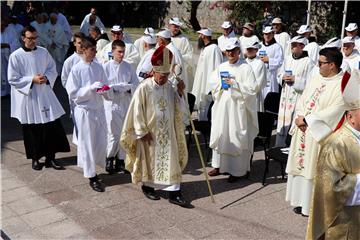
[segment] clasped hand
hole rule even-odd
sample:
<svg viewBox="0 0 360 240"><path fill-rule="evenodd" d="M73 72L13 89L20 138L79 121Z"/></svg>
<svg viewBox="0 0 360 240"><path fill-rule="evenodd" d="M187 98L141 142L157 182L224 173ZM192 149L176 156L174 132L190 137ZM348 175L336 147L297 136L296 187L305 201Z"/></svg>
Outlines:
<svg viewBox="0 0 360 240"><path fill-rule="evenodd" d="M33 78L33 82L37 84L45 84L48 80L46 76L42 74L36 74Z"/></svg>

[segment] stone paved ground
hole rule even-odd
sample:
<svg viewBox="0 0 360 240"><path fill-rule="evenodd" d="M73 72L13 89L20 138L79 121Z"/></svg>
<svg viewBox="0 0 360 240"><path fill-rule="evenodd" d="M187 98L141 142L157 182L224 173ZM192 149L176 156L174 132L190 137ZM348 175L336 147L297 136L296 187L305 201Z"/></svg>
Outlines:
<svg viewBox="0 0 360 240"><path fill-rule="evenodd" d="M76 165L76 148L72 144L70 153L57 154L57 158L66 166L66 171L56 171L52 169L44 169L40 171L31 171L31 162L25 156L20 125L15 119L10 119L10 99L2 99L1 133L2 141L1 181L2 185L1 198L1 229L11 239L304 239L306 230L307 218L295 215L288 203L284 202L285 196L286 182L279 177L280 173L279 166L275 163L270 163L269 185L262 186L261 180L264 167L263 152L259 150L255 153L253 166L250 179L231 184L226 181L227 176L213 177L211 181L216 203L211 203L195 146L191 144L189 164L184 172L184 181L182 185L183 195L195 205L195 209L184 209L168 203L166 193L161 193L162 199L154 202L144 197L139 186L131 184L130 176L122 174L108 175L99 167L98 172L106 185L106 193L96 193L89 187L87 179L83 178L82 171ZM66 111L68 112L66 93L57 80L55 90ZM70 143L72 130L71 121L66 115L62 119Z"/></svg>

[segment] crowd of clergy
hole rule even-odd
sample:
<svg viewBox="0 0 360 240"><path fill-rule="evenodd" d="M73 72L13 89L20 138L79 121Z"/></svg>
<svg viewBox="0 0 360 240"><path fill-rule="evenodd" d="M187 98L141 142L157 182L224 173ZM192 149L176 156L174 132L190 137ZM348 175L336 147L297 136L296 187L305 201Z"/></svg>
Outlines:
<svg viewBox="0 0 360 240"><path fill-rule="evenodd" d="M166 27L156 32L152 27L145 28L143 36L133 41L120 24L112 25L109 38L96 10L92 8L81 24L79 31L73 34L66 17L56 9L51 13L38 13L30 25L24 27L17 23L16 16L1 18L1 96L11 96L11 117L17 118L22 125L27 159L32 159L33 170L41 170L43 165L39 160L45 156L45 166L60 170L65 169L55 158L55 153L69 151L70 147L59 118L65 113L52 89L58 76L69 97L70 115L74 125L72 142L77 146L77 165L81 167L93 190L102 192L106 189L96 172L96 165L102 166L110 174L117 172L131 173L132 183L142 182L142 192L151 200L161 199L157 190L169 191L169 202L185 207L193 207L181 194L180 187L182 171L187 163L187 144L185 138L185 130L191 119L196 118L200 121L211 121L209 146L212 150L210 177L225 174L229 175L227 181L231 183L239 181L250 172L251 162L254 151L254 141L259 131L258 112L265 112L264 102L270 93L277 93L279 97L275 146L288 148L286 200L300 216L310 216L307 239L342 239L347 234L359 240L360 209L360 127L359 96L360 40L357 23L349 23L345 29L347 35L342 39L334 37L321 46L315 41L310 25L301 25L293 37L286 32L281 18L274 18L270 26L264 26L261 37L254 34L255 26L246 22L242 27L242 35L238 38L230 21L224 21L221 27L223 34L214 40L212 28L203 28L197 32L200 53L197 64L193 63L193 46L181 29L183 22L177 17L170 18ZM190 114L187 99L190 94L195 97L194 112ZM292 140L289 147L286 142L290 135Z"/></svg>

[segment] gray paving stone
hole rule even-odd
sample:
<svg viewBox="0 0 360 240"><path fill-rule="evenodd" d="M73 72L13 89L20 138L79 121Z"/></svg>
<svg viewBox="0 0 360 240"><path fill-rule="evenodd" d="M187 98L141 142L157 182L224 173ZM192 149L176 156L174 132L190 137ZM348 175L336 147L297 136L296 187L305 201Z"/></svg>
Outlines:
<svg viewBox="0 0 360 240"><path fill-rule="evenodd" d="M4 203L8 203L12 202L26 198L28 198L36 195L36 192L35 192L28 187L27 186L23 186L23 187L16 188L8 191L2 194L2 202Z"/></svg>
<svg viewBox="0 0 360 240"><path fill-rule="evenodd" d="M43 239L45 240L46 238L38 232L35 232L32 230L29 231L21 232L12 236L11 237L12 240L36 240Z"/></svg>
<svg viewBox="0 0 360 240"><path fill-rule="evenodd" d="M106 226L117 222L117 219L114 213L106 209L98 208L94 208L96 209L89 209L89 210L85 212L85 211L78 215L71 216L71 219L77 223L80 226L88 231L92 231L95 228Z"/></svg>
<svg viewBox="0 0 360 240"><path fill-rule="evenodd" d="M21 215L34 211L50 207L51 205L50 203L39 196L35 196L33 197L26 198L19 200L15 201L8 204L8 207L19 215Z"/></svg>
<svg viewBox="0 0 360 240"><path fill-rule="evenodd" d="M14 216L16 217L13 217L2 220L2 230L7 234L10 239L12 239L12 236L14 236L22 232L30 231L31 230L30 226L26 224L26 222L22 220L19 216Z"/></svg>
<svg viewBox="0 0 360 240"><path fill-rule="evenodd" d="M1 173L1 178L2 180L8 178L14 177L14 176L9 170L5 169L4 169L2 166L0 171ZM3 165L2 163L1 166Z"/></svg>
<svg viewBox="0 0 360 240"><path fill-rule="evenodd" d="M65 215L54 207L50 207L48 208L47 208L32 212L21 216L22 219L32 228L46 225L64 220L66 217Z"/></svg>
<svg viewBox="0 0 360 240"><path fill-rule="evenodd" d="M6 205L2 204L1 207L0 219L2 220L12 217L13 217L18 215L8 207Z"/></svg>
<svg viewBox="0 0 360 240"><path fill-rule="evenodd" d="M75 192L70 189L64 189L44 194L42 194L43 197L48 200L51 204L56 205L66 201L72 201L78 199L82 197L79 193Z"/></svg>
<svg viewBox="0 0 360 240"><path fill-rule="evenodd" d="M79 198L79 199L68 201L64 201L60 203L57 207L59 209L63 212L68 216L73 216L80 215L87 211L89 211L89 209L95 209L99 207L93 202L86 198Z"/></svg>
<svg viewBox="0 0 360 240"><path fill-rule="evenodd" d="M25 186L26 184L15 177L10 178L2 179L1 183L2 191L4 192L21 187Z"/></svg>
<svg viewBox="0 0 360 240"><path fill-rule="evenodd" d="M85 231L75 222L71 220L67 219L66 220L59 222L54 223L44 226L35 229L35 230L40 232L47 239L63 239L68 238L72 236L78 235L82 235L86 234L86 231Z"/></svg>
<svg viewBox="0 0 360 240"><path fill-rule="evenodd" d="M132 219L127 222L132 228L137 228L139 233L143 234L142 235L154 232L158 230L165 229L174 226L165 219L154 214L150 215L146 214ZM141 228L135 227L137 226L142 226Z"/></svg>
<svg viewBox="0 0 360 240"><path fill-rule="evenodd" d="M29 187L33 189L38 193L47 193L54 192L67 188L67 186L62 183L62 182L58 180L54 180L50 171L43 171L43 174L41 175L29 184Z"/></svg>

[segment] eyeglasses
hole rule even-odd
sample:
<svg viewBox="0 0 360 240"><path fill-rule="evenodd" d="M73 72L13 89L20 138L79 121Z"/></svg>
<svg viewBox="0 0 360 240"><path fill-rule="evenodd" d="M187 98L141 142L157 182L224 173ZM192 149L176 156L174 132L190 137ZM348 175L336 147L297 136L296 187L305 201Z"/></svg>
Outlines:
<svg viewBox="0 0 360 240"><path fill-rule="evenodd" d="M122 32L110 32L114 35L122 35L124 33Z"/></svg>
<svg viewBox="0 0 360 240"><path fill-rule="evenodd" d="M27 38L29 40L35 40L39 37L35 36L37 37L24 37Z"/></svg>
<svg viewBox="0 0 360 240"><path fill-rule="evenodd" d="M320 66L324 64L328 64L332 62L324 61L318 61L318 65Z"/></svg>

